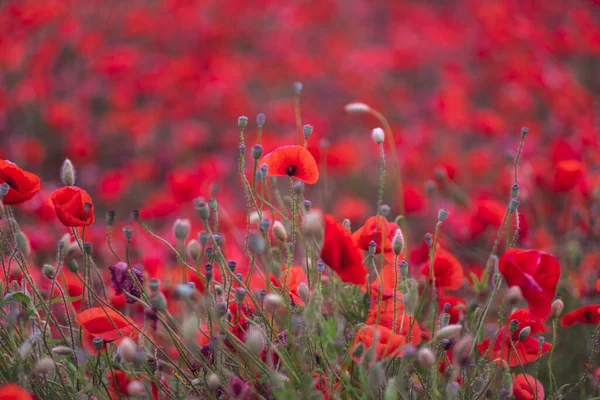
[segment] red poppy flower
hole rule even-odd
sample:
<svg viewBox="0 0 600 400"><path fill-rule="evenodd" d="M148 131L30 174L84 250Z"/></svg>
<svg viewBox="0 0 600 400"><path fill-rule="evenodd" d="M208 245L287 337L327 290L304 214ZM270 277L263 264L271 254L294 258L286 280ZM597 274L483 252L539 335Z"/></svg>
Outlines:
<svg viewBox="0 0 600 400"><path fill-rule="evenodd" d="M560 322L563 327L568 327L573 325L577 323L588 325L596 325L600 323L600 305L596 304L592 304L581 307L571 312L566 314L561 318Z"/></svg>
<svg viewBox="0 0 600 400"><path fill-rule="evenodd" d="M128 391L128 386L134 379L130 378L125 372L118 370L112 370L107 373L107 378L109 385L108 387L110 395L112 399L118 399L129 396Z"/></svg>
<svg viewBox="0 0 600 400"><path fill-rule="evenodd" d="M455 324L459 322L462 318L465 313L466 304L464 300L458 297L450 296L446 296L442 294L439 297L440 312L446 312L450 315L450 319L449 324ZM447 306L450 307L446 311L443 309Z"/></svg>
<svg viewBox="0 0 600 400"><path fill-rule="evenodd" d="M392 357L402 357L404 353L403 347L406 343L405 336L393 333L391 329L382 326L366 325L359 328L350 349L351 354L353 353L358 345L363 343L365 352L373 346L375 352L376 360L380 360ZM361 360L353 360L357 363Z"/></svg>
<svg viewBox="0 0 600 400"><path fill-rule="evenodd" d="M566 160L564 161L560 161L556 166L552 184L552 190L555 192L564 192L573 189L581 180L584 174L584 165L580 161L574 160Z"/></svg>
<svg viewBox="0 0 600 400"><path fill-rule="evenodd" d="M367 272L363 264L362 258L355 245L349 232L330 215L325 215L325 227L324 240L321 252L321 257L324 262L339 275L344 282L360 285L366 283L366 276Z"/></svg>
<svg viewBox="0 0 600 400"><path fill-rule="evenodd" d="M401 299L402 295L399 294L396 300L396 318L395 333L402 335L407 339L409 344L417 346L421 343L422 335L420 327L414 317L405 312L404 304ZM381 301L381 305L378 309L377 303L373 304L370 309L365 324L370 325L376 325L378 312L379 314L379 325L393 331L394 323L394 297ZM410 330L410 340L408 340L408 334Z"/></svg>
<svg viewBox="0 0 600 400"><path fill-rule="evenodd" d="M319 177L319 171L315 160L311 153L303 146L295 145L287 145L279 148L264 156L260 164L268 165L268 176L287 176L294 177L308 184L313 184L317 182Z"/></svg>
<svg viewBox="0 0 600 400"><path fill-rule="evenodd" d="M23 170L13 163L6 160L0 160L0 183L6 183L11 187L1 202L7 205L16 205L21 204L31 199L40 189L40 180L38 176L32 173Z"/></svg>
<svg viewBox="0 0 600 400"><path fill-rule="evenodd" d="M91 197L85 190L75 186L68 186L55 190L51 195L51 200L54 206L58 218L62 224L68 227L75 227L86 226L92 224L95 218L94 213L94 208Z"/></svg>
<svg viewBox="0 0 600 400"><path fill-rule="evenodd" d="M516 400L544 400L545 396L543 385L537 380L532 376L528 374L521 374L514 376L513 383L513 394Z"/></svg>
<svg viewBox="0 0 600 400"><path fill-rule="evenodd" d="M109 308L103 309L99 307L95 307L86 310L77 315L75 319L86 331L94 337L98 337L107 342L114 341L126 336L131 336L137 333L134 322Z"/></svg>
<svg viewBox="0 0 600 400"><path fill-rule="evenodd" d="M463 268L459 261L449 252L441 248L438 248L435 253L433 264L433 272L437 289L458 290L462 286L464 275ZM428 260L421 268L421 273L423 276L428 278L430 274L430 264Z"/></svg>
<svg viewBox="0 0 600 400"><path fill-rule="evenodd" d="M505 326L501 328L492 344L489 337L487 338L477 346L482 355L486 355L490 361L494 361L498 363L506 362L511 367L522 365L535 361L538 357L547 353L551 349L552 345L548 342L544 342L540 354L539 341L532 335L544 332L545 328L544 324L537 319L533 319L529 309L519 309L510 315ZM519 333L526 327L530 327L530 335L524 340L519 340ZM519 324L518 330L511 335L509 326L512 320L516 320Z"/></svg>
<svg viewBox="0 0 600 400"><path fill-rule="evenodd" d="M305 302L300 295L298 289L303 282L307 286L307 277L302 267L293 267L286 270L282 271L278 281L273 275L271 278L271 282L275 287L279 287L280 282L284 287L284 292L288 292L292 301L297 305L304 306Z"/></svg>
<svg viewBox="0 0 600 400"><path fill-rule="evenodd" d="M509 286L518 286L521 290L523 296L527 301L533 317L543 320L546 319L550 312L551 303L555 295L557 285L560 275L560 265L554 256L535 250L524 250L510 249L500 258L499 269L506 280Z"/></svg>
<svg viewBox="0 0 600 400"><path fill-rule="evenodd" d="M14 384L9 383L4 385L0 387L0 399L7 400L32 400L35 398L31 394L24 389Z"/></svg>
<svg viewBox="0 0 600 400"><path fill-rule="evenodd" d="M376 253L380 253L383 247L384 252L392 252L392 241L398 228L397 224L392 222L388 222L387 219L381 216L374 216L369 218L365 221L364 225L352 234L352 238L361 249L368 251L370 242L375 240L376 246Z"/></svg>

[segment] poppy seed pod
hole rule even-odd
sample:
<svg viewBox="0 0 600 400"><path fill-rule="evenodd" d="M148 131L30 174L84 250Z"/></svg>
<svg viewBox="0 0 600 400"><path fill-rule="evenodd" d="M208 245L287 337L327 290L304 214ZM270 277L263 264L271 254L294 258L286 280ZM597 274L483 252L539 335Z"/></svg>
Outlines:
<svg viewBox="0 0 600 400"><path fill-rule="evenodd" d="M449 214L447 210L441 209L438 212L438 222L442 222L446 220L447 219Z"/></svg>
<svg viewBox="0 0 600 400"><path fill-rule="evenodd" d="M309 212L312 207L312 202L309 200L304 200L303 204L305 212Z"/></svg>
<svg viewBox="0 0 600 400"><path fill-rule="evenodd" d="M128 227L124 227L123 230L124 237L125 237L127 241L131 241L131 240L133 236L133 230L132 228L127 226Z"/></svg>
<svg viewBox="0 0 600 400"><path fill-rule="evenodd" d="M530 130L526 127L522 127L521 130L521 135L522 137L526 137L528 135L529 131Z"/></svg>
<svg viewBox="0 0 600 400"><path fill-rule="evenodd" d="M379 128L374 128L371 133L371 137L375 143L380 144L382 144L384 140L385 136L384 130L378 127Z"/></svg>
<svg viewBox="0 0 600 400"><path fill-rule="evenodd" d="M517 198L519 193L520 188L518 184L513 184L511 187L511 197L513 198Z"/></svg>
<svg viewBox="0 0 600 400"><path fill-rule="evenodd" d="M272 230L274 235L278 240L282 242L286 242L287 240L287 233L285 228L281 222L277 221L275 221Z"/></svg>
<svg viewBox="0 0 600 400"><path fill-rule="evenodd" d="M195 209L197 213L200 218L201 219L205 221L210 217L210 210L208 205L203 198L197 198L194 202Z"/></svg>
<svg viewBox="0 0 600 400"><path fill-rule="evenodd" d="M325 267L325 262L321 259L320 258L317 262L317 270L320 274L321 273L324 271Z"/></svg>
<svg viewBox="0 0 600 400"><path fill-rule="evenodd" d="M67 158L66 158L63 163L61 167L61 179L62 183L66 186L74 186L75 184L75 179L76 175L75 173L75 169L71 161Z"/></svg>
<svg viewBox="0 0 600 400"><path fill-rule="evenodd" d="M510 212L514 212L518 209L519 205L519 200L516 198L512 198L510 201L509 206L509 210Z"/></svg>
<svg viewBox="0 0 600 400"><path fill-rule="evenodd" d="M375 255L376 251L376 249L377 245L375 241L371 240L368 244L368 251L369 255Z"/></svg>
<svg viewBox="0 0 600 400"><path fill-rule="evenodd" d="M259 160L262 156L263 152L263 148L262 145L258 144L254 144L252 148L251 153L254 160Z"/></svg>
<svg viewBox="0 0 600 400"><path fill-rule="evenodd" d="M191 227L190 221L187 219L178 219L174 222L173 229L173 233L176 239L179 240L185 240L189 234Z"/></svg>
<svg viewBox="0 0 600 400"><path fill-rule="evenodd" d="M239 287L237 288L236 289L234 295L235 296L235 300L239 303L243 302L245 298L246 294L246 290L243 288Z"/></svg>
<svg viewBox="0 0 600 400"><path fill-rule="evenodd" d="M247 125L248 121L248 118L245 116L242 116L238 117L238 127L243 130Z"/></svg>
<svg viewBox="0 0 600 400"><path fill-rule="evenodd" d="M264 218L260 221L259 226L260 231L266 233L268 230L270 226L271 221L267 218Z"/></svg>
<svg viewBox="0 0 600 400"><path fill-rule="evenodd" d="M104 345L104 341L102 338L98 337L94 337L92 341L93 346L96 351L101 351Z"/></svg>
<svg viewBox="0 0 600 400"><path fill-rule="evenodd" d="M427 233L424 235L424 239L426 244L428 248L431 248L433 245L433 236L431 233Z"/></svg>
<svg viewBox="0 0 600 400"><path fill-rule="evenodd" d="M308 125L304 125L303 130L303 132L305 139L308 139L313 132L313 128L312 126L307 124Z"/></svg>
<svg viewBox="0 0 600 400"><path fill-rule="evenodd" d="M266 115L263 113L259 113L256 117L256 121L258 128L262 128L264 125L266 121Z"/></svg>
<svg viewBox="0 0 600 400"><path fill-rule="evenodd" d="M360 113L369 112L371 108L367 105L368 104L357 102L353 102L355 103L350 103L346 104L344 108L346 112L351 113Z"/></svg>

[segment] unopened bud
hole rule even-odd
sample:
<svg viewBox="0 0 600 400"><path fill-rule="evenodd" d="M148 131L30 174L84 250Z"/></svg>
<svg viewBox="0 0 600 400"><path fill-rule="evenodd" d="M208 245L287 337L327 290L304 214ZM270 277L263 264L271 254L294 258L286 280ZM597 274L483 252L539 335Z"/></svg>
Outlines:
<svg viewBox="0 0 600 400"><path fill-rule="evenodd" d="M354 102L356 103L352 103L346 104L344 108L346 112L351 113L361 113L368 112L370 111L370 107L366 104L358 102Z"/></svg>
<svg viewBox="0 0 600 400"><path fill-rule="evenodd" d="M306 303L308 303L309 295L309 289L305 282L301 282L298 286L297 291L300 298Z"/></svg>
<svg viewBox="0 0 600 400"><path fill-rule="evenodd" d="M153 293L157 292L160 288L160 280L157 278L151 278L148 284L149 290L150 288L151 293Z"/></svg>
<svg viewBox="0 0 600 400"><path fill-rule="evenodd" d="M510 321L509 325L509 329L511 333L512 334L513 334L518 331L519 325L519 321L515 319L514 319Z"/></svg>
<svg viewBox="0 0 600 400"><path fill-rule="evenodd" d="M75 177L76 179L75 169L71 161L67 158L63 163L61 167L61 179L62 183L66 186L71 186L75 185Z"/></svg>
<svg viewBox="0 0 600 400"><path fill-rule="evenodd" d="M312 207L312 202L309 200L304 200L303 204L305 212L309 212Z"/></svg>
<svg viewBox="0 0 600 400"><path fill-rule="evenodd" d="M166 298L162 293L158 292L157 292L150 296L149 301L150 304L155 310L164 312L167 308L167 302Z"/></svg>
<svg viewBox="0 0 600 400"><path fill-rule="evenodd" d="M69 355L73 353L73 349L69 348L71 347L63 346L54 346L51 351L55 354L60 356L64 356Z"/></svg>
<svg viewBox="0 0 600 400"><path fill-rule="evenodd" d="M545 337L543 336L539 336L538 339L538 343L540 348L542 348L545 342Z"/></svg>
<svg viewBox="0 0 600 400"><path fill-rule="evenodd" d="M16 234L16 240L18 249L19 249L24 256L29 256L31 253L31 249L30 244L28 239L23 232L19 231Z"/></svg>
<svg viewBox="0 0 600 400"><path fill-rule="evenodd" d="M127 362L131 362L135 360L136 357L137 347L135 343L132 339L125 337L121 342L118 348L119 356L120 354L121 359Z"/></svg>
<svg viewBox="0 0 600 400"><path fill-rule="evenodd" d="M361 342L359 342L355 347L352 353L352 357L355 359L359 359L363 356L365 348L364 344Z"/></svg>
<svg viewBox="0 0 600 400"><path fill-rule="evenodd" d="M257 328L252 327L248 330L245 344L249 352L256 355L260 353L264 347L266 343L263 333Z"/></svg>
<svg viewBox="0 0 600 400"><path fill-rule="evenodd" d="M274 310L280 307L284 304L283 298L279 295L274 293L270 293L265 296L264 303L265 308L267 308L271 310Z"/></svg>
<svg viewBox="0 0 600 400"><path fill-rule="evenodd" d="M47 375L54 371L55 367L54 361L49 357L42 357L36 364L34 370L37 374Z"/></svg>
<svg viewBox="0 0 600 400"><path fill-rule="evenodd" d="M441 319L441 327L443 328L447 326L448 326L450 319L451 315L446 312L442 314Z"/></svg>
<svg viewBox="0 0 600 400"><path fill-rule="evenodd" d="M67 266L66 264L68 270L75 273L78 271L78 263L75 259L71 259L67 262Z"/></svg>
<svg viewBox="0 0 600 400"><path fill-rule="evenodd" d="M193 239L188 242L187 247L187 252L191 259L197 262L200 256L201 252L201 245L198 240L194 239Z"/></svg>
<svg viewBox="0 0 600 400"><path fill-rule="evenodd" d="M320 274L321 273L324 271L325 267L325 262L321 259L320 258L317 262L317 270Z"/></svg>
<svg viewBox="0 0 600 400"><path fill-rule="evenodd" d="M239 303L243 302L245 298L246 294L246 290L244 288L238 287L235 291L235 300Z"/></svg>
<svg viewBox="0 0 600 400"><path fill-rule="evenodd" d="M46 278L50 280L52 280L54 279L56 275L56 271L54 267L48 264L44 264L42 268L43 273Z"/></svg>
<svg viewBox="0 0 600 400"><path fill-rule="evenodd" d="M132 380L127 386L127 394L131 397L141 397L145 395L146 393L145 387L144 387L143 383L137 380Z"/></svg>
<svg viewBox="0 0 600 400"><path fill-rule="evenodd" d="M388 217L390 213L391 209L389 205L385 204L383 204L380 209L380 212L383 217Z"/></svg>
<svg viewBox="0 0 600 400"><path fill-rule="evenodd" d="M206 380L208 388L212 391L214 391L220 388L221 384L221 383L220 379L218 375L214 373L212 373L207 376Z"/></svg>
<svg viewBox="0 0 600 400"><path fill-rule="evenodd" d="M429 348L425 347L420 349L417 353L417 360L420 366L426 370L427 370L432 367L435 363L435 356Z"/></svg>
<svg viewBox="0 0 600 400"><path fill-rule="evenodd" d="M379 128L374 128L371 133L371 136L374 142L378 144L382 144L384 140L385 136L383 129Z"/></svg>
<svg viewBox="0 0 600 400"><path fill-rule="evenodd" d="M522 296L522 292L519 286L513 286L508 289L508 290L506 294L506 299L509 304L513 305L518 303L523 298Z"/></svg>
<svg viewBox="0 0 600 400"><path fill-rule="evenodd" d="M449 338L456 337L461 333L463 327L459 324L453 324L442 328L436 333L434 339L440 340Z"/></svg>
<svg viewBox="0 0 600 400"><path fill-rule="evenodd" d="M551 314L552 318L556 318L555 319L560 317L563 311L564 307L564 303L561 299L557 299L552 302L551 307Z"/></svg>
<svg viewBox="0 0 600 400"><path fill-rule="evenodd" d="M174 224L173 227L173 233L176 239L179 240L185 240L189 234L191 226L190 221L187 219L177 219Z"/></svg>
<svg viewBox="0 0 600 400"><path fill-rule="evenodd" d="M278 221L275 221L272 228L274 236L280 241L282 242L286 242L287 240L287 233L282 223Z"/></svg>
<svg viewBox="0 0 600 400"><path fill-rule="evenodd" d="M402 229L396 229L396 231L394 237L392 241L392 246L394 254L397 256L401 254L405 246L405 241L404 236L401 230Z"/></svg>
<svg viewBox="0 0 600 400"><path fill-rule="evenodd" d="M526 327L522 329L519 333L519 341L522 341L528 338L530 334L531 330L530 326L526 326Z"/></svg>
<svg viewBox="0 0 600 400"><path fill-rule="evenodd" d="M266 243L264 239L261 235L256 232L251 232L249 239L249 246L252 251L256 253L260 254L264 252L266 247Z"/></svg>

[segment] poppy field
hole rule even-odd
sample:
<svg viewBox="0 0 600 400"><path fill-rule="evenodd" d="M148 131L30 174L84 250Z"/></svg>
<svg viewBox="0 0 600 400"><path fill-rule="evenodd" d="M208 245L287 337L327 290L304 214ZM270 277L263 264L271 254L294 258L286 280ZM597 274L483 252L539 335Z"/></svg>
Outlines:
<svg viewBox="0 0 600 400"><path fill-rule="evenodd" d="M600 97L600 2L593 0L500 1L233 0L6 0L0 4L0 399L227 399L540 400L600 399L600 143L597 113Z"/></svg>

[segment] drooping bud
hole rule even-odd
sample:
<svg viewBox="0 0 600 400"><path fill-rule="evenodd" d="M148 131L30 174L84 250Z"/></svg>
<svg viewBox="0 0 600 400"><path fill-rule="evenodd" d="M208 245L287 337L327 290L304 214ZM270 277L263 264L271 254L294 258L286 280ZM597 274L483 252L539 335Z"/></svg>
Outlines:
<svg viewBox="0 0 600 400"><path fill-rule="evenodd" d="M42 268L43 273L46 278L50 280L52 280L54 279L56 275L56 271L54 267L53 266L48 264L44 264Z"/></svg>
<svg viewBox="0 0 600 400"><path fill-rule="evenodd" d="M384 130L378 127L379 128L374 128L371 133L371 136L374 142L378 144L382 144L384 140L385 136Z"/></svg>
<svg viewBox="0 0 600 400"><path fill-rule="evenodd" d="M432 367L435 363L435 356L429 348L425 347L418 350L417 355L417 360L420 366L426 370L427 370Z"/></svg>
<svg viewBox="0 0 600 400"><path fill-rule="evenodd" d="M173 229L173 233L176 239L179 240L185 240L189 234L191 227L190 221L187 219L178 219L174 222Z"/></svg>
<svg viewBox="0 0 600 400"><path fill-rule="evenodd" d="M242 116L238 117L238 127L243 130L247 125L248 121L248 118L245 116Z"/></svg>
<svg viewBox="0 0 600 400"><path fill-rule="evenodd" d="M308 303L309 297L309 289L305 282L301 282L298 286L297 290L298 294L302 300L306 303Z"/></svg>
<svg viewBox="0 0 600 400"><path fill-rule="evenodd" d="M67 262L67 266L66 264L68 270L75 273L78 271L78 263L75 259L71 259Z"/></svg>
<svg viewBox="0 0 600 400"><path fill-rule="evenodd" d="M396 231L394 237L392 241L392 248L395 255L397 256L401 254L405 246L405 241L403 233L402 233L401 229L396 229Z"/></svg>
<svg viewBox="0 0 600 400"><path fill-rule="evenodd" d="M351 113L360 113L369 112L371 108L367 105L363 103L357 102L352 103L346 104L344 108L346 112Z"/></svg>
<svg viewBox="0 0 600 400"><path fill-rule="evenodd" d="M274 236L280 241L282 242L286 242L287 240L287 233L285 228L283 224L279 221L275 221L272 228Z"/></svg>
<svg viewBox="0 0 600 400"><path fill-rule="evenodd" d="M552 318L556 319L560 317L563 311L564 307L564 303L561 299L557 299L552 302L551 307L551 314Z"/></svg>
<svg viewBox="0 0 600 400"><path fill-rule="evenodd" d="M71 161L67 157L63 163L61 167L61 179L62 183L66 186L74 186L76 177L75 169Z"/></svg>

